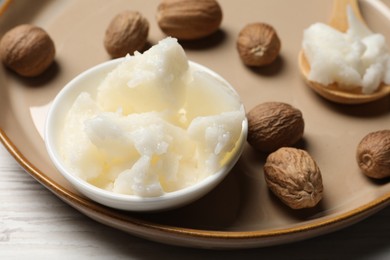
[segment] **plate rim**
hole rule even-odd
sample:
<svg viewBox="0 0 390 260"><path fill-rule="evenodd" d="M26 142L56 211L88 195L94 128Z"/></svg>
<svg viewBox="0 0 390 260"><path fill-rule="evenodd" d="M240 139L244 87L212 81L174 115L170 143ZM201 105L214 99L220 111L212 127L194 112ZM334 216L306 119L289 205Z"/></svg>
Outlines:
<svg viewBox="0 0 390 260"><path fill-rule="evenodd" d="M9 5L13 0L3 0L5 1L1 1L0 4L0 16L5 12Z"/></svg>
<svg viewBox="0 0 390 260"><path fill-rule="evenodd" d="M219 239L228 240L248 240L257 246L261 246L262 239L270 239L290 235L296 235L308 232L313 234L306 234L304 238L308 238L316 236L315 231L320 231L327 227L333 231L354 223L354 218L356 222L368 216L386 206L390 203L390 193L387 193L365 204L341 214L326 218L322 217L310 221L301 225L295 225L291 227L264 230L242 231L224 231L206 230L172 226L153 222L129 216L124 212L114 210L96 203L70 191L61 186L30 162L12 141L8 136L4 130L0 127L0 141L17 162L25 171L49 190L68 204L75 208L80 207L118 222L123 222L130 224L134 227L176 235L181 238L186 237L191 237L199 239L205 238L219 240ZM149 238L145 233L143 238ZM142 233L137 235L142 237ZM240 248L245 247L243 244ZM282 244L276 242L275 244ZM169 241L165 241L170 244Z"/></svg>

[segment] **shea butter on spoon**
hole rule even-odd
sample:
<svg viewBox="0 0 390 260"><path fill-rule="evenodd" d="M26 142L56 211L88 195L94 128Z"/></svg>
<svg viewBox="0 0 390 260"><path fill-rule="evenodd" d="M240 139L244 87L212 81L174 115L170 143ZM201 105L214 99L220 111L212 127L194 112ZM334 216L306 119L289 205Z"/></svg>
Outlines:
<svg viewBox="0 0 390 260"><path fill-rule="evenodd" d="M140 211L165 209L182 205L200 197L217 185L231 169L241 154L247 133L247 122L244 108L237 93L229 83L212 71L198 64L188 61L184 51L175 38L166 38L142 54L138 53L134 55L104 63L85 72L70 82L58 95L54 101L47 120L46 131L46 145L55 165L72 184L87 196L105 205L120 209Z"/></svg>
<svg viewBox="0 0 390 260"><path fill-rule="evenodd" d="M369 102L384 97L390 93L390 56L386 41L383 35L371 32L362 19L359 11L357 2L353 0L334 0L334 6L333 17L329 25L318 23L312 25L304 31L304 35L302 45L302 50L299 56L300 68L304 77L308 80L308 85L321 95L330 100L341 103L354 104Z"/></svg>

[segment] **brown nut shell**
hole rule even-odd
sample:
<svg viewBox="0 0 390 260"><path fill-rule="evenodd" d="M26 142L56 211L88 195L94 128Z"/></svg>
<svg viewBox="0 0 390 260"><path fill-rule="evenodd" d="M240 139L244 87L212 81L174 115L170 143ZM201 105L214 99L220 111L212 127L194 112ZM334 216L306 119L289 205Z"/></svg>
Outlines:
<svg viewBox="0 0 390 260"><path fill-rule="evenodd" d="M362 139L358 145L357 150L356 158L359 166L363 173L371 178L380 179L387 177L390 177L390 130L380 130L368 134Z"/></svg>
<svg viewBox="0 0 390 260"><path fill-rule="evenodd" d="M244 27L240 32L237 41L237 49L241 59L243 63L249 66L263 66L267 65L271 63L278 57L281 47L281 42L275 30L272 26L265 23L252 23Z"/></svg>
<svg viewBox="0 0 390 260"><path fill-rule="evenodd" d="M4 34L0 42L0 57L5 66L6 66L17 73L22 76L31 77L37 76L45 71L53 62L55 54L55 48L54 43L46 31L39 27L28 24L24 24L13 28Z"/></svg>
<svg viewBox="0 0 390 260"><path fill-rule="evenodd" d="M162 0L158 7L157 14L157 21L161 30L166 34L181 40L192 40L202 38L211 35L219 29L223 16L221 7L216 0Z"/></svg>
<svg viewBox="0 0 390 260"><path fill-rule="evenodd" d="M322 198L323 190L322 176L319 168L314 160L306 151L294 148L285 147L279 149L268 156L264 168L265 179L270 190L288 206L294 209L310 208L316 206Z"/></svg>
<svg viewBox="0 0 390 260"><path fill-rule="evenodd" d="M266 102L258 105L249 111L247 115L248 121L248 141L251 146L257 150L264 152L272 152L282 147L295 145L302 137L304 132L304 120L301 111L288 104L280 102Z"/></svg>
<svg viewBox="0 0 390 260"><path fill-rule="evenodd" d="M136 51L140 51L146 46L149 30L149 23L146 18L142 16L139 12L126 10L116 15L111 21L109 25L106 30L104 40L104 45L107 52L114 58L122 57L128 54L132 55Z"/></svg>

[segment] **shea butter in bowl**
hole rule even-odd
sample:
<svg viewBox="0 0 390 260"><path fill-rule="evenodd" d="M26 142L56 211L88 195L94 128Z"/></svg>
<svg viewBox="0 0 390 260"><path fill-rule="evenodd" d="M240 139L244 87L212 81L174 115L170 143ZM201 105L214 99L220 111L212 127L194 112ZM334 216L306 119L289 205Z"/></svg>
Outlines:
<svg viewBox="0 0 390 260"><path fill-rule="evenodd" d="M45 141L48 152L55 166L74 187L84 195L97 202L112 208L135 211L152 211L168 209L185 205L203 196L221 182L230 171L241 155L247 134L247 121L244 107L237 93L231 85L219 75L204 66L188 61L184 51L175 38L166 38L145 52L106 62L84 72L68 83L55 98L50 109L46 123Z"/></svg>

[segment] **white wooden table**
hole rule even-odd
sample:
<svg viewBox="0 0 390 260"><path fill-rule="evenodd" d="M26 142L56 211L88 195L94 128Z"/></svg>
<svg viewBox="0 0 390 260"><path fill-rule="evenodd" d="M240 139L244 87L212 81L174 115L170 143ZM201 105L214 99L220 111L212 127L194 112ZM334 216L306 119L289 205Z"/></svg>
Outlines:
<svg viewBox="0 0 390 260"><path fill-rule="evenodd" d="M390 259L390 206L366 220L337 232L309 240L280 246L247 250L229 251L216 251L182 248L159 244L134 237L130 235L98 223L86 217L57 198L22 170L0 143L0 259L167 259L295 259Z"/></svg>

